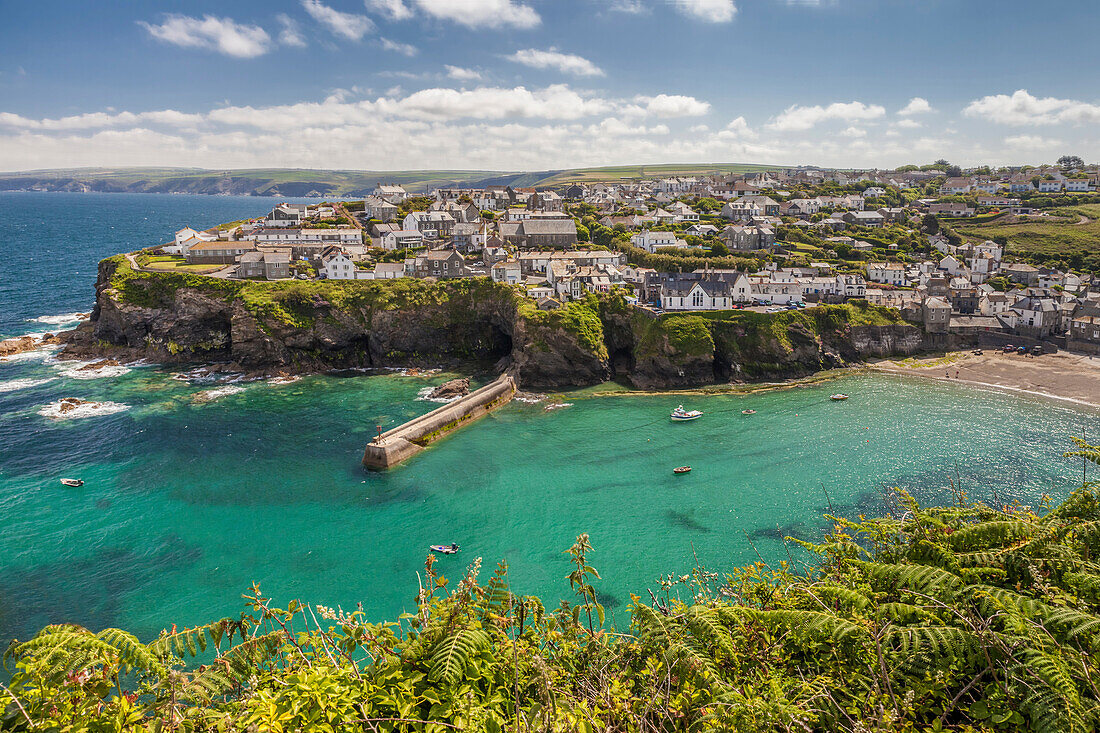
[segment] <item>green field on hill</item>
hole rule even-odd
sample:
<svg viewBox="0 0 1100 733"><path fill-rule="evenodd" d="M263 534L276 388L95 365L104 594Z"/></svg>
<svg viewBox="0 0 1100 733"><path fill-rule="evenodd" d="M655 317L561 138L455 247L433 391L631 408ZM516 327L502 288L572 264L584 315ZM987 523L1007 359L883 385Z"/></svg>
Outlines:
<svg viewBox="0 0 1100 733"><path fill-rule="evenodd" d="M1059 263L1078 269L1100 272L1100 205L1090 204L1072 207L1058 211L1073 215L1052 217L1046 220L1029 219L1015 222L1002 217L984 224L955 226L955 230L968 241L982 241L1001 236L1008 238L1008 253L1035 264L1048 265ZM1087 221L1081 222L1083 216Z"/></svg>
<svg viewBox="0 0 1100 733"><path fill-rule="evenodd" d="M631 179L665 177L678 175L691 176L733 173L746 173L773 170L779 170L782 166L734 163L730 164L680 164L634 165L572 169L559 172L530 184L537 186L552 186L575 182L589 183L602 182L616 182L623 178Z"/></svg>
<svg viewBox="0 0 1100 733"><path fill-rule="evenodd" d="M518 187L546 187L563 185L570 182L616 182L624 178L633 178L734 173L775 170L779 167L750 164L663 164L518 172L474 170L414 170L392 171L289 169L275 168L212 170L189 168L77 168L0 173L0 190L18 190L219 194L278 196L363 197L380 182L404 185L411 193L422 193L437 187L507 185Z"/></svg>

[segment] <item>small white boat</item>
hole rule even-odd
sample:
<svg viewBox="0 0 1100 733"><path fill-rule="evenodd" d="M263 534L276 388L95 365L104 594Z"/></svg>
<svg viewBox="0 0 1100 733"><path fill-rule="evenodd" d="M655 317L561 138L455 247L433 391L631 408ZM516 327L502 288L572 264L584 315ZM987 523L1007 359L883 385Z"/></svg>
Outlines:
<svg viewBox="0 0 1100 733"><path fill-rule="evenodd" d="M681 466L673 469L673 474L684 474L689 472L692 470L690 466Z"/></svg>
<svg viewBox="0 0 1100 733"><path fill-rule="evenodd" d="M674 421L688 421L697 419L702 416L703 412L696 410L689 411L684 409L683 405L680 405L670 413L670 418Z"/></svg>
<svg viewBox="0 0 1100 733"><path fill-rule="evenodd" d="M456 554L459 550L459 545L455 544L449 545L431 545L430 548L431 551L449 555Z"/></svg>
<svg viewBox="0 0 1100 733"><path fill-rule="evenodd" d="M839 394L834 394L830 396L830 400L838 401L847 400L849 396L847 394L837 393Z"/></svg>
<svg viewBox="0 0 1100 733"><path fill-rule="evenodd" d="M746 409L748 410L743 410L742 413L744 415L752 415L756 413L756 411L751 409Z"/></svg>
<svg viewBox="0 0 1100 733"><path fill-rule="evenodd" d="M71 487L80 487L84 485L84 481L79 479L63 478L59 480L63 485Z"/></svg>

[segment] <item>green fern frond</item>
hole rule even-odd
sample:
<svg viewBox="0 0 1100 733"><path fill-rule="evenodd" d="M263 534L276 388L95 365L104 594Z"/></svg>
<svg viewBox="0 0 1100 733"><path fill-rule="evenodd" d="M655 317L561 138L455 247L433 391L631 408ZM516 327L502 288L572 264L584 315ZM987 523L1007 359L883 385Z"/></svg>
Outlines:
<svg viewBox="0 0 1100 733"><path fill-rule="evenodd" d="M1063 457L1080 457L1093 463L1100 464L1100 446L1092 445L1080 438L1072 437L1071 439L1077 447L1077 450L1063 453Z"/></svg>
<svg viewBox="0 0 1100 733"><path fill-rule="evenodd" d="M489 646L490 641L488 636L483 630L474 628L461 628L444 637L433 648L430 658L429 677L434 681L453 684L459 681L475 655Z"/></svg>
<svg viewBox="0 0 1100 733"><path fill-rule="evenodd" d="M943 593L952 593L962 587L962 581L958 576L940 568L929 566L879 563L860 561L854 563L865 570L874 587L877 582L876 590L894 590L903 589L934 596Z"/></svg>
<svg viewBox="0 0 1100 733"><path fill-rule="evenodd" d="M1005 520L1001 521L988 521L962 528L950 535L952 547L959 550L974 550L997 547L1001 548L1018 540L1030 537L1034 534L1035 528L1033 524L1027 522L1015 520Z"/></svg>
<svg viewBox="0 0 1100 733"><path fill-rule="evenodd" d="M771 611L754 611L751 616L767 625L783 626L794 632L813 638L827 639L837 643L847 640L859 640L867 637L867 628L833 614L804 610L773 610Z"/></svg>

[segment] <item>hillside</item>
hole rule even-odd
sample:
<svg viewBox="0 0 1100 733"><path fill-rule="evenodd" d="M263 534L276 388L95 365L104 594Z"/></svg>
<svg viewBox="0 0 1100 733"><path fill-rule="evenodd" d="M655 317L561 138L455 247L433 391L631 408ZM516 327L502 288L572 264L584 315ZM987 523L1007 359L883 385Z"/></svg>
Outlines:
<svg viewBox="0 0 1100 733"><path fill-rule="evenodd" d="M955 230L969 241L978 242L1003 236L1008 242L1008 254L1036 265L1072 268L1079 271L1100 272L1100 204L1086 204L1051 211L1051 216L1039 218L1021 218L1005 215L984 223L973 224L960 220L954 226Z"/></svg>
<svg viewBox="0 0 1100 733"><path fill-rule="evenodd" d="M255 169L211 170L188 168L79 168L0 173L0 191L34 190L39 191L223 194L296 197L303 196L361 197L370 192L378 182L397 183L405 186L413 193L441 186L483 187L488 185L537 186L557 186L574 180L583 182L617 181L624 177L660 176L678 174L690 175L720 172L741 172L770 169L766 166L743 164L707 164L703 165L676 165L632 166L520 172L440 170L379 171L286 169Z"/></svg>
<svg viewBox="0 0 1100 733"><path fill-rule="evenodd" d="M773 314L725 311L702 314L669 314L656 318L629 307L620 294L592 295L555 310L539 310L514 288L479 277L428 282L409 279L349 281L238 281L192 274L135 271L120 254L100 263L96 305L90 321L68 337L67 357L147 358L158 363L230 361L247 370L319 371L337 368L380 368L474 362L508 370L524 388L538 389L592 385L617 377L644 389L663 389L806 375L868 358L915 353L924 347L923 330L902 320L897 311L856 302Z"/></svg>

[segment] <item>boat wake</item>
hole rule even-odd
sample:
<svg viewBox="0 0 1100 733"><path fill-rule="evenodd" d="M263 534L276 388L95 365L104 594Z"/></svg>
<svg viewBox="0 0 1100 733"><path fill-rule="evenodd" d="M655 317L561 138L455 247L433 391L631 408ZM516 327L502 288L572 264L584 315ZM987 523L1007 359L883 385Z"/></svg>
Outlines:
<svg viewBox="0 0 1100 733"><path fill-rule="evenodd" d="M101 402L87 401L76 398L64 398L44 406L37 411L39 415L52 419L72 419L107 415L122 412L129 409L129 405L107 401Z"/></svg>
<svg viewBox="0 0 1100 733"><path fill-rule="evenodd" d="M16 391L36 387L56 380L55 376L41 379L27 378L0 382L0 393Z"/></svg>

